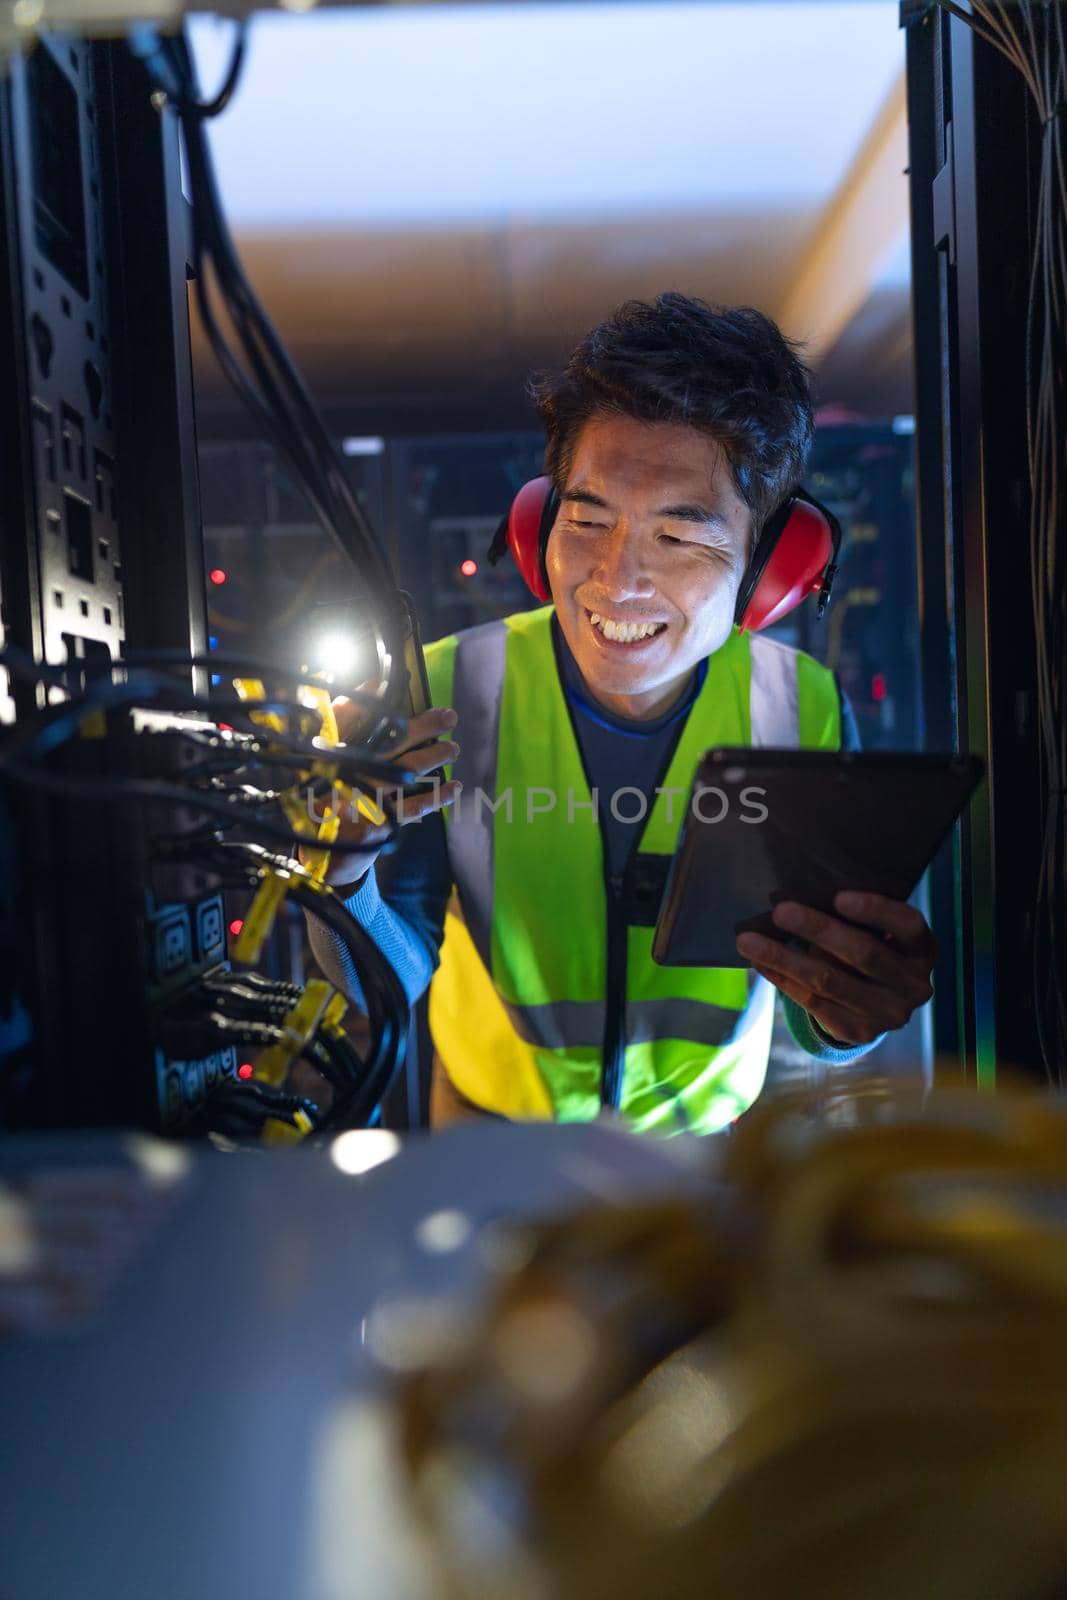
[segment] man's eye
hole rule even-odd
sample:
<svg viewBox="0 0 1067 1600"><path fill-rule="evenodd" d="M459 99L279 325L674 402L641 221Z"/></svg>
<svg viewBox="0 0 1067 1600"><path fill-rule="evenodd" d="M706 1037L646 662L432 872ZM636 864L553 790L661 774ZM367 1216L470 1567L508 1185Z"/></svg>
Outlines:
<svg viewBox="0 0 1067 1600"><path fill-rule="evenodd" d="M720 555L724 552L718 545L700 540L686 540L673 535L662 534L658 536L661 543L684 550L702 551L710 555Z"/></svg>

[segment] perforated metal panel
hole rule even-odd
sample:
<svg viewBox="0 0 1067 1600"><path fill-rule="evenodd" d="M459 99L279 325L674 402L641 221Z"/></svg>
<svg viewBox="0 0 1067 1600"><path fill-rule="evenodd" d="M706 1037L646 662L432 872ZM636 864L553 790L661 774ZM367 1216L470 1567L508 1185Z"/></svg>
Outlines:
<svg viewBox="0 0 1067 1600"><path fill-rule="evenodd" d="M27 594L20 639L52 664L121 654L125 626L117 483L118 463L113 414L112 352L97 99L93 54L84 42L42 40L29 55L12 63L5 110L9 142L7 237L12 265L12 304L25 404L21 422L30 434L24 481Z"/></svg>
<svg viewBox="0 0 1067 1600"><path fill-rule="evenodd" d="M195 458L186 294L188 240L174 123L154 110L147 74L125 46L46 37L0 78L0 583L4 639L38 662L81 665L72 688L125 655L127 645L192 653L205 649L203 563ZM181 739L153 740L116 726L108 739L69 739L56 757L72 789L60 797L25 782L5 786L11 848L0 864L0 971L12 978L13 1014L26 1020L18 1041L0 1036L0 1122L75 1125L106 1123L172 1125L173 1066L156 1048L160 950L167 956L167 987L183 986L225 958L222 901L204 875L161 886L151 858L151 838L181 826L175 810L119 804L119 782L104 801L79 790L77 778L166 777L180 765ZM45 703L45 688L24 673L0 697L0 721L17 725ZM210 1085L210 1071L183 1062L183 1114ZM186 948L166 932L181 925L195 931Z"/></svg>

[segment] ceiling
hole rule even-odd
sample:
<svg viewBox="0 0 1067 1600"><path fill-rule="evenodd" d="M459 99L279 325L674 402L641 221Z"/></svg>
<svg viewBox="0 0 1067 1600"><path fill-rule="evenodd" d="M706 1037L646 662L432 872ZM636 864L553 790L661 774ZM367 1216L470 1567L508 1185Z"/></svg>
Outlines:
<svg viewBox="0 0 1067 1600"><path fill-rule="evenodd" d="M622 299L677 288L717 301L758 304L809 345L820 369L820 397L875 416L910 410L906 153L902 83L903 47L893 0L756 0L752 3L551 4L398 6L256 17L240 91L211 131L224 201L252 280L322 402L358 432L510 427L529 420L522 382L532 368L561 361L576 338ZM224 74L230 40L228 26L197 17L192 31L204 90L209 93ZM197 339L203 423L223 427L234 404Z"/></svg>

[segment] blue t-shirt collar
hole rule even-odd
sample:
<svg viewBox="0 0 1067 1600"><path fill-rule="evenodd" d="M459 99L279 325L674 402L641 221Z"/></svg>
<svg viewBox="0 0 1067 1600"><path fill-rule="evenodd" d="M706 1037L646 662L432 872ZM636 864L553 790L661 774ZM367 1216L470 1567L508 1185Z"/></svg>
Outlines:
<svg viewBox="0 0 1067 1600"><path fill-rule="evenodd" d="M697 665L689 688L678 703L661 717L648 721L635 721L617 717L592 701L579 668L567 644L555 613L552 614L552 631L562 686L570 704L598 726L612 732L639 739L652 737L687 715L702 688L706 678L708 665L707 658L702 659Z"/></svg>

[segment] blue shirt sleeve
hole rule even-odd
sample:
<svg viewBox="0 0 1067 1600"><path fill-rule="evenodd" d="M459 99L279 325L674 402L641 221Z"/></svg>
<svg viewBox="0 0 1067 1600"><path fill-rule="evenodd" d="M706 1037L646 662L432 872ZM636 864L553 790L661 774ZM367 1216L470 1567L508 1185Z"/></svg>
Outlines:
<svg viewBox="0 0 1067 1600"><path fill-rule="evenodd" d="M348 909L376 943L400 979L410 1004L414 1004L426 989L439 962L439 952L444 933L445 910L453 887L443 817L437 813L401 828L356 891L345 901ZM364 1005L363 993L350 950L340 936L309 914L308 925L312 954L326 978L356 1004Z"/></svg>

